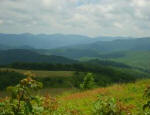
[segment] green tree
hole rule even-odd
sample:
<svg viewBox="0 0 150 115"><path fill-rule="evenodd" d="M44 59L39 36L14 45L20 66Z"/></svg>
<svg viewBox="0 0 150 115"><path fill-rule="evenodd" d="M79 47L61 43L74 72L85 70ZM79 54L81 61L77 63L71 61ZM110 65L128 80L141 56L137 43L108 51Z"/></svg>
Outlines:
<svg viewBox="0 0 150 115"><path fill-rule="evenodd" d="M82 84L80 84L80 88L84 90L89 89L91 89L95 87L96 85L94 77L92 73L87 73L87 74L84 78L84 80Z"/></svg>

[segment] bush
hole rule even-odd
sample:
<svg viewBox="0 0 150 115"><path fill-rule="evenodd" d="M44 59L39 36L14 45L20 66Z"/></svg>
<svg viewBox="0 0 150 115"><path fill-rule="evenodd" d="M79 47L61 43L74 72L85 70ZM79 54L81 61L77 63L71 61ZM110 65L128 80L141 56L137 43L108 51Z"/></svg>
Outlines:
<svg viewBox="0 0 150 115"><path fill-rule="evenodd" d="M33 96L32 93L32 91L37 90L42 87L42 85L41 83L34 80L30 77L28 77L26 78L22 80L21 80L19 84L13 87L12 86L7 88L7 90L11 93L11 97L5 100L0 102L0 107L1 115L22 115L39 114L42 110L42 108L40 106L41 103L40 102L41 98L37 96ZM28 76L32 76L31 74Z"/></svg>
<svg viewBox="0 0 150 115"><path fill-rule="evenodd" d="M147 101L143 106L143 110L145 115L150 115L150 86L149 86L145 89L144 93L144 97L148 100Z"/></svg>
<svg viewBox="0 0 150 115"><path fill-rule="evenodd" d="M93 115L127 115L127 114L131 115L130 110L131 108L132 110L132 107L123 105L123 104L118 101L114 98L106 97L99 96L98 100L94 103L93 111Z"/></svg>
<svg viewBox="0 0 150 115"><path fill-rule="evenodd" d="M90 89L95 88L96 84L95 83L94 77L92 73L87 73L87 74L84 78L84 80L82 84L80 84L80 88L86 90L86 89Z"/></svg>

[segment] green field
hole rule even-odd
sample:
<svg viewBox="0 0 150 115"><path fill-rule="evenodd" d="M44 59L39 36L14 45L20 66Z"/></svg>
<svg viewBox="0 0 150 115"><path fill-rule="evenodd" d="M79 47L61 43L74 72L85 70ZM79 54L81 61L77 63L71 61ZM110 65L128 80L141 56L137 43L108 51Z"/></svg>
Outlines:
<svg viewBox="0 0 150 115"><path fill-rule="evenodd" d="M20 73L24 73L28 71L32 72L33 73L38 77L69 77L73 76L73 73L75 72L71 71L45 71L47 70L43 71L42 69L42 71L36 70L26 70L20 69L6 68L0 68L0 70L6 70L15 71Z"/></svg>

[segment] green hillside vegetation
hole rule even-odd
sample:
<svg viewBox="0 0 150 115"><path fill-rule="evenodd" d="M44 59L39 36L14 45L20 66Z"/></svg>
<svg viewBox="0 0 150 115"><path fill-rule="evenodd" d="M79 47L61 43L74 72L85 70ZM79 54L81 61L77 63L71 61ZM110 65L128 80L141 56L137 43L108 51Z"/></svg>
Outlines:
<svg viewBox="0 0 150 115"><path fill-rule="evenodd" d="M150 51L139 51L133 52L127 51L129 52L125 52L125 56L124 57L116 58L117 59L113 58L112 60L118 62L124 63L134 67L137 67L145 69L150 70L150 60L149 62L150 56Z"/></svg>
<svg viewBox="0 0 150 115"><path fill-rule="evenodd" d="M127 67L128 66L138 69L141 69L149 71L150 69L150 60L149 62L150 56L150 51L121 51L123 52L118 52L106 53L102 55L99 57L83 57L79 59L84 62L86 61L90 61L88 62L95 60L99 60L99 62L106 62L104 61L108 62L111 61L109 62L113 61L115 64L115 62L117 63L121 63L123 65L124 63Z"/></svg>
<svg viewBox="0 0 150 115"><path fill-rule="evenodd" d="M99 62L98 64L96 60L89 63L71 64L56 64L36 63L15 63L11 65L5 66L5 68L1 68L1 71L9 72L13 71L18 72L21 74L30 71L34 73L32 74L35 74L37 80L43 83L44 88L77 88L81 87L79 86L84 79L84 77L87 72L92 72L95 77L95 81L98 87L99 86L107 86L111 84L117 83L121 83L132 82L136 80L137 79L141 79L147 77L148 77L149 73L138 70L136 70L125 65L120 63L116 63L109 61L109 62L97 61ZM5 83L8 80L11 82L11 80L10 79L5 79ZM2 78L5 78L5 75L3 75ZM8 68L8 67L12 67L13 68ZM3 89L6 88L5 86ZM2 86L4 85L2 84L1 84Z"/></svg>
<svg viewBox="0 0 150 115"><path fill-rule="evenodd" d="M0 51L0 63L1 65L5 65L10 64L16 62L35 62L39 63L37 62L41 63L39 62L44 63L58 63L62 64L60 63L67 64L74 63L78 62L64 57L51 55L52 56L42 55L37 53L33 51L21 49L15 49L13 50L6 50Z"/></svg>
<svg viewBox="0 0 150 115"><path fill-rule="evenodd" d="M25 75L28 76L28 77L20 81L19 84L13 87L8 87L7 90L11 93L10 97L2 98L0 98L0 110L2 115L13 114L22 114L26 115L33 114L39 115L43 114L58 115L129 115L147 115L150 111L149 101L150 99L149 95L150 93L150 86L149 84L150 80L148 79L137 81L134 83L121 84L117 84L107 87L103 88L99 88L88 90L83 91L83 90L79 92L60 95L56 97L52 97L48 94L44 96L39 96L38 94L34 95L33 94L32 92L42 88L42 84L33 79L33 75L29 73Z"/></svg>
<svg viewBox="0 0 150 115"><path fill-rule="evenodd" d="M0 68L0 70L7 71L7 70L10 71L14 71L20 73L24 73L29 71L33 73L37 76L40 77L72 77L74 73L73 71L52 71L42 70L44 71L40 70L28 70L20 69L6 68Z"/></svg>
<svg viewBox="0 0 150 115"><path fill-rule="evenodd" d="M60 100L63 100L62 103L64 106L67 105L71 105L81 112L84 115L101 115L100 112L102 112L102 105L104 106L103 111L105 111L105 113L108 109L107 106L103 105L103 103L107 104L111 103L111 105L114 105L112 108L112 110L116 111L115 108L113 108L115 105L116 103L115 102L121 106L120 108L125 111L127 112L118 115L126 115L130 113L132 115L143 115L147 112L143 113L143 105L146 104L147 99L145 98L144 97L144 92L145 90L149 85L150 80L148 79L145 80L137 81L136 83L132 83L120 85L115 85L104 88L99 88L92 90L81 92L73 94L67 95L61 97ZM99 99L103 99L103 101L101 100ZM110 101L106 100L109 99ZM116 115L118 114L113 114ZM98 103L97 101L98 99ZM94 110L94 114L93 112Z"/></svg>
<svg viewBox="0 0 150 115"><path fill-rule="evenodd" d="M65 47L55 49L47 50L43 51L43 53L56 55L63 56L70 58L78 59L84 57L99 57L103 58L112 57L121 57L125 56L121 52L126 51L150 51L150 39L148 38L140 38L136 39L126 39L122 40L106 41L99 41L94 43L88 44L77 45ZM108 55L104 53L111 53ZM115 54L115 53L112 52L120 52ZM112 56L111 54L112 53Z"/></svg>

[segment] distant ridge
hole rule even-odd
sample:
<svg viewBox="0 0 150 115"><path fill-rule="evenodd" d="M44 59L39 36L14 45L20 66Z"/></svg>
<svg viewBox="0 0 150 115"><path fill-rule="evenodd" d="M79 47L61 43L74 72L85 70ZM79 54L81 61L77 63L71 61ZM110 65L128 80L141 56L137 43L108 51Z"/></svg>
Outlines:
<svg viewBox="0 0 150 115"><path fill-rule="evenodd" d="M93 38L86 36L78 35L74 35L68 34L70 35L60 34L50 34L52 35L44 34L37 34L37 35L29 33L15 34L4 34L0 33L0 40L2 45L6 45L12 47L12 48L15 47L14 50L16 47L27 46L32 47L38 49L48 49L64 47L75 45L84 44L88 44L93 43L99 41L110 41L118 39L127 39L128 37L97 37Z"/></svg>
<svg viewBox="0 0 150 115"><path fill-rule="evenodd" d="M150 39L148 36L147 38L129 39L120 40L108 41L98 41L94 43L78 45L76 45L68 47L60 48L49 50L48 49L47 53L55 55L64 56L69 58L73 58L75 59L83 57L92 57L111 58L115 58L125 56L124 52L127 51L150 51Z"/></svg>

